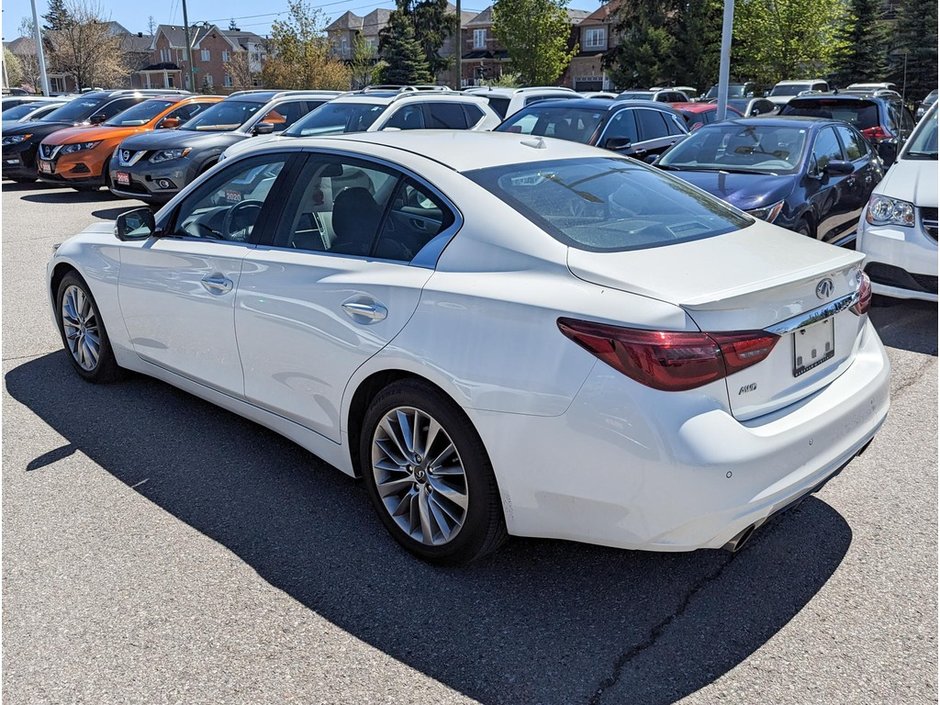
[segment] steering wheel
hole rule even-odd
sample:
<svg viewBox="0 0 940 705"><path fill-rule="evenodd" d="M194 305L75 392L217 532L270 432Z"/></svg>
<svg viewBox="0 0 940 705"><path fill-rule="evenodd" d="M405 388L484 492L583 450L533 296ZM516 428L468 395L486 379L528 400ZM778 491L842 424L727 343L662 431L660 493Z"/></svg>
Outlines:
<svg viewBox="0 0 940 705"><path fill-rule="evenodd" d="M248 199L239 202L226 213L221 231L225 239L242 241L247 239L247 228L253 226L263 206L262 200ZM237 238L236 233L240 234Z"/></svg>

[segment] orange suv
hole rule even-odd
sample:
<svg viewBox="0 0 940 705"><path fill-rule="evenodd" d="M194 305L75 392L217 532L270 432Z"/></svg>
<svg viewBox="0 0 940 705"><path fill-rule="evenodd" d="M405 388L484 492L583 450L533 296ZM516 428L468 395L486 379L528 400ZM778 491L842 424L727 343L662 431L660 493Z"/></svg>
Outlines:
<svg viewBox="0 0 940 705"><path fill-rule="evenodd" d="M79 191L93 191L108 184L108 170L113 152L124 139L132 135L151 130L176 128L212 104L221 101L221 96L169 96L155 96L120 113L98 126L68 128L54 132L42 141L39 147L37 165L38 177L48 183L70 186Z"/></svg>

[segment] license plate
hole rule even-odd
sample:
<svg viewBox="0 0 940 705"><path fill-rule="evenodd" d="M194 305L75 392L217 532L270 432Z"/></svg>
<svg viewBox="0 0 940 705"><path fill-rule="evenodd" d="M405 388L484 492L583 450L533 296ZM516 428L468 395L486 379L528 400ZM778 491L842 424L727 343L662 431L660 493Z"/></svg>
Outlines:
<svg viewBox="0 0 940 705"><path fill-rule="evenodd" d="M835 354L834 345L834 316L822 321L793 332L793 376L797 377L833 358Z"/></svg>
<svg viewBox="0 0 940 705"><path fill-rule="evenodd" d="M38 168L40 173L52 174L53 170L51 162L40 160Z"/></svg>
<svg viewBox="0 0 940 705"><path fill-rule="evenodd" d="M130 185L130 177L129 173L119 171L114 173L114 179L117 184L122 185Z"/></svg>

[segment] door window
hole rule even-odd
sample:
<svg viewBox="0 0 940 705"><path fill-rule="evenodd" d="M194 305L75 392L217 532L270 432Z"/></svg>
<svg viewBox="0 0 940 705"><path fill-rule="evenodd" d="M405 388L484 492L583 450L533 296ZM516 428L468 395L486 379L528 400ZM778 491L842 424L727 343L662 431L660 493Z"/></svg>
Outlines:
<svg viewBox="0 0 940 705"><path fill-rule="evenodd" d="M632 143L639 141L636 124L634 116L635 110L621 110L609 121L604 134L604 140L615 138L621 139L626 138Z"/></svg>
<svg viewBox="0 0 940 705"><path fill-rule="evenodd" d="M838 126L836 129L840 136L847 159L854 161L868 155L868 150L865 140L861 134L847 126Z"/></svg>
<svg viewBox="0 0 940 705"><path fill-rule="evenodd" d="M483 118L484 114L482 110L477 105L472 105L464 104L463 107L466 117L468 126L472 128L474 126Z"/></svg>
<svg viewBox="0 0 940 705"><path fill-rule="evenodd" d="M429 104L430 122L429 128L433 129L457 129L462 130L468 127L466 116L462 105L455 103L446 104L444 103L433 103Z"/></svg>
<svg viewBox="0 0 940 705"><path fill-rule="evenodd" d="M637 109L636 111L641 141L646 141L664 138L668 135L668 130L662 112L657 110Z"/></svg>
<svg viewBox="0 0 940 705"><path fill-rule="evenodd" d="M274 132L280 132L288 127L308 112L305 103L300 101L289 102L281 103L267 113L260 121L274 124Z"/></svg>
<svg viewBox="0 0 940 705"><path fill-rule="evenodd" d="M93 113L93 116L98 115L103 115L106 120L135 105L144 98L124 98L113 101L104 106L101 110L96 113Z"/></svg>
<svg viewBox="0 0 940 705"><path fill-rule="evenodd" d="M394 113L382 129L394 128L402 130L419 129L425 128L425 122L423 108L421 104L405 105Z"/></svg>
<svg viewBox="0 0 940 705"><path fill-rule="evenodd" d="M393 199L391 208L385 220L373 253L375 257L406 262L411 261L428 242L455 222L451 210L426 188L421 186L409 179L405 179L400 183Z"/></svg>
<svg viewBox="0 0 940 705"><path fill-rule="evenodd" d="M166 119L173 118L178 119L180 124L184 123L211 104L199 103L192 103L180 107L172 111L161 120L161 125Z"/></svg>
<svg viewBox="0 0 940 705"><path fill-rule="evenodd" d="M680 119L672 115L663 114L667 126L668 134L674 136L687 134L687 129L680 123Z"/></svg>
<svg viewBox="0 0 940 705"><path fill-rule="evenodd" d="M813 160L816 172L821 173L825 170L830 161L843 159L842 151L835 132L830 126L820 131L816 138L813 151Z"/></svg>
<svg viewBox="0 0 940 705"><path fill-rule="evenodd" d="M176 215L174 231L175 236L238 242L249 242L266 201L288 158L284 155L266 155L239 163L221 171L194 191L182 202Z"/></svg>

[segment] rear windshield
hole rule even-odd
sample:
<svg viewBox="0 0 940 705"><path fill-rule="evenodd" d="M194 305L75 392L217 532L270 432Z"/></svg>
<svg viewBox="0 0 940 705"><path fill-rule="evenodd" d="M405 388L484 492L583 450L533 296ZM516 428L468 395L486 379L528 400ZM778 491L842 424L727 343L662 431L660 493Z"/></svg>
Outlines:
<svg viewBox="0 0 940 705"><path fill-rule="evenodd" d="M100 99L80 97L73 100L65 104L61 107L46 115L42 120L52 122L82 122L92 115L96 109L102 105L104 101Z"/></svg>
<svg viewBox="0 0 940 705"><path fill-rule="evenodd" d="M577 249L601 252L612 252L651 248L715 236L745 227L755 221L720 201L675 178L642 164L614 157L591 157L587 158L507 165L466 172L466 176L498 197L558 240Z"/></svg>
<svg viewBox="0 0 940 705"><path fill-rule="evenodd" d="M182 125L179 129L198 131L228 131L235 130L243 124L264 105L264 103L243 101L224 100L213 105Z"/></svg>
<svg viewBox="0 0 940 705"><path fill-rule="evenodd" d="M780 114L807 117L815 117L842 120L856 127L859 131L879 125L879 113L877 104L869 101L832 99L805 100L795 99L790 101L783 109Z"/></svg>
<svg viewBox="0 0 940 705"><path fill-rule="evenodd" d="M564 107L543 107L535 106L515 113L495 130L498 131L552 137L588 144L607 111L603 110L572 109Z"/></svg>
<svg viewBox="0 0 940 705"><path fill-rule="evenodd" d="M617 96L617 100L652 100L654 96L654 93L646 91L641 91L637 92L623 92Z"/></svg>
<svg viewBox="0 0 940 705"><path fill-rule="evenodd" d="M773 88L769 96L797 96L800 92L812 89L811 88L811 84L807 83L808 84L798 84L778 85Z"/></svg>
<svg viewBox="0 0 940 705"><path fill-rule="evenodd" d="M324 104L306 115L283 133L287 136L306 136L348 133L366 131L384 111L386 106L380 104L362 103L338 103L333 102Z"/></svg>
<svg viewBox="0 0 940 705"><path fill-rule="evenodd" d="M137 126L144 125L177 101L166 100L147 100L120 113L108 120L104 124L110 126Z"/></svg>

